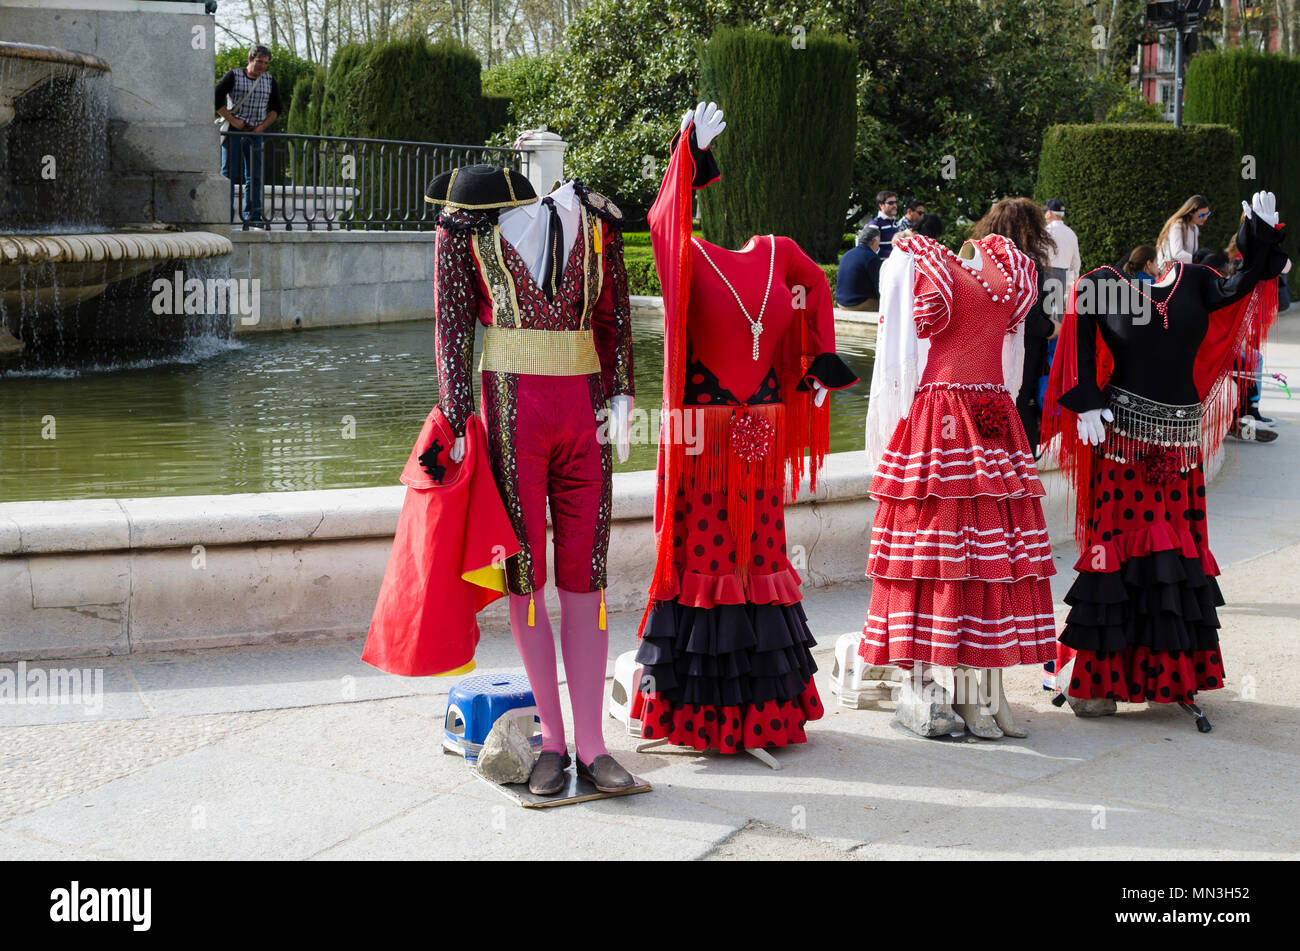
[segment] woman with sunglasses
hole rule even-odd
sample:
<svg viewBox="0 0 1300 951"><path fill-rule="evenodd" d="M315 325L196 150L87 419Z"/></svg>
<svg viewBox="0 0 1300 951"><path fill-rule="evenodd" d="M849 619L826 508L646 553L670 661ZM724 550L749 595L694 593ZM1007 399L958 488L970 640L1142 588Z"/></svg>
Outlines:
<svg viewBox="0 0 1300 951"><path fill-rule="evenodd" d="M1157 240L1157 271L1163 271L1166 265L1174 261L1192 262L1194 253L1198 247L1199 227L1205 223L1210 214L1208 199L1201 195L1193 195L1164 223Z"/></svg>

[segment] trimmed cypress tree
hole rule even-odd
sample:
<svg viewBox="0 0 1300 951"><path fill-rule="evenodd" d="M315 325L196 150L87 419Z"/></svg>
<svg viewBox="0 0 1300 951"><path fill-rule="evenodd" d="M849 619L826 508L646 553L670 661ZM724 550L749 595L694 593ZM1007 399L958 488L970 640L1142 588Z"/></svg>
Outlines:
<svg viewBox="0 0 1300 951"><path fill-rule="evenodd" d="M1300 122L1300 59L1242 49L1197 55L1189 62L1186 83L1185 114L1190 122L1229 122L1240 132L1241 146L1236 178L1239 198L1248 201L1255 191L1274 191L1282 203L1279 208L1285 222L1288 210L1294 212L1300 191L1300 153L1296 141L1296 130ZM1283 247L1290 252L1295 240L1288 236ZM1291 284L1296 287L1293 273Z"/></svg>
<svg viewBox="0 0 1300 951"><path fill-rule="evenodd" d="M754 234L781 234L793 238L815 261L832 262L838 258L852 178L856 116L857 47L842 36L807 35L805 48L795 48L790 38L724 26L700 47L701 99L716 101L723 108L728 127L712 147L723 174L722 180L700 193L704 232L710 242L738 249Z"/></svg>
<svg viewBox="0 0 1300 951"><path fill-rule="evenodd" d="M1300 152L1297 148L1296 130L1300 123L1300 59L1239 49L1226 52L1200 54L1189 61L1186 83L1185 115L1189 122L1224 123L1234 125L1241 137L1238 180L1240 198L1247 199L1257 190L1269 190L1295 201L1300 193Z"/></svg>
<svg viewBox="0 0 1300 951"><path fill-rule="evenodd" d="M476 53L450 39L433 43L420 35L394 41L349 45L339 50L326 83L326 126L332 135L482 145L484 136L480 81L481 65Z"/></svg>
<svg viewBox="0 0 1300 951"><path fill-rule="evenodd" d="M1084 269L1113 264L1139 244L1153 245L1165 220L1193 193L1207 196L1215 212L1201 229L1199 245L1222 250L1236 230L1239 214L1238 187L1240 139L1229 125L1188 125L1179 131L1165 122L1053 126L1045 133L1034 197L1040 202L1059 197L1068 209L1067 222L1077 235Z"/></svg>

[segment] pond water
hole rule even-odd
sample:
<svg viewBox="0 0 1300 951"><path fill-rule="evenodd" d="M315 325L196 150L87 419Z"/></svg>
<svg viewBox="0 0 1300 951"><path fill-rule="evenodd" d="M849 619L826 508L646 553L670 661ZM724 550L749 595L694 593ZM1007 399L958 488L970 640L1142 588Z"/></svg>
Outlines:
<svg viewBox="0 0 1300 951"><path fill-rule="evenodd" d="M178 358L105 369L93 366L56 372L0 373L0 501L218 494L395 485L427 413L438 400L430 321L260 334L228 341L198 340ZM864 341L845 337L839 350L864 381L853 389L831 394L831 451L861 450L872 357ZM662 371L662 337L658 318L637 318L633 327L638 409L659 407ZM652 431L649 444L634 445L628 463L615 465L618 471L654 468L656 448Z"/></svg>

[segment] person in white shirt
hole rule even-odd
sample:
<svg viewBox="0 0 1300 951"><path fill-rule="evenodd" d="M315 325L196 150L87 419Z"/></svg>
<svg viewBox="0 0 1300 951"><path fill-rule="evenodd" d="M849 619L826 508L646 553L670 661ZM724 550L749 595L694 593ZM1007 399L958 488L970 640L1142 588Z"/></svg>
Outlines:
<svg viewBox="0 0 1300 951"><path fill-rule="evenodd" d="M1064 223L1065 207L1062 201L1056 198L1047 200L1045 209L1046 229L1054 245L1048 252L1050 277L1058 282L1055 298L1060 304L1053 309L1053 316L1063 315L1066 296L1081 272L1081 263L1077 234Z"/></svg>
<svg viewBox="0 0 1300 951"><path fill-rule="evenodd" d="M1209 200L1201 195L1193 195L1185 201L1179 209L1163 225L1156 243L1157 251L1157 270L1162 272L1167 264L1176 261L1192 263L1194 253L1198 247L1199 226L1205 223L1210 214Z"/></svg>

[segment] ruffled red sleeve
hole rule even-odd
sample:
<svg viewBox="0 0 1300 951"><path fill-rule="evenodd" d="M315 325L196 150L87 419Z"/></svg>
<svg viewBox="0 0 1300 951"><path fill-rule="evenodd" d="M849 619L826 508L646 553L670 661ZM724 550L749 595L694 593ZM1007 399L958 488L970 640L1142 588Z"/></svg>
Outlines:
<svg viewBox="0 0 1300 951"><path fill-rule="evenodd" d="M978 243L982 251L991 254L1012 279L1015 306L1008 319L1007 333L1015 332L1037 300L1038 294L1037 282L1038 278L1037 268L1031 259L1025 254L1009 239L1001 235L991 235Z"/></svg>
<svg viewBox="0 0 1300 951"><path fill-rule="evenodd" d="M910 235L895 242L895 249L912 252L914 264L913 297L913 314L918 337L927 338L942 332L950 322L953 300L953 276L942 245L930 238L920 235Z"/></svg>

